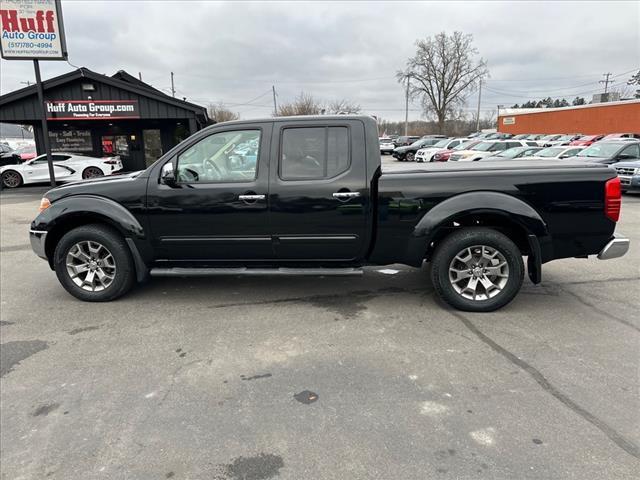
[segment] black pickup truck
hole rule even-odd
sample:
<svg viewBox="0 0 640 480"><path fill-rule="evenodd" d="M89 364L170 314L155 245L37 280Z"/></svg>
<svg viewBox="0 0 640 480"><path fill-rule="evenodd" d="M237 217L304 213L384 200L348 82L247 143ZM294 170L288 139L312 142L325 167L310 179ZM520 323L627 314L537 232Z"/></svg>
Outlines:
<svg viewBox="0 0 640 480"><path fill-rule="evenodd" d="M615 172L605 166L567 161L499 162L412 165L398 164L387 171L381 167L377 126L373 118L361 116L316 116L229 122L213 125L185 140L144 171L113 177L79 182L50 190L41 201L41 212L30 227L32 249L48 262L67 292L85 301L113 300L150 275L252 275L358 275L362 266L399 263L419 267L430 261L432 283L440 297L456 308L471 311L492 311L511 301L522 286L526 257L529 278L535 283L541 282L541 265L554 259L597 255L601 260L625 255L630 241L614 234L621 207L620 184Z"/></svg>

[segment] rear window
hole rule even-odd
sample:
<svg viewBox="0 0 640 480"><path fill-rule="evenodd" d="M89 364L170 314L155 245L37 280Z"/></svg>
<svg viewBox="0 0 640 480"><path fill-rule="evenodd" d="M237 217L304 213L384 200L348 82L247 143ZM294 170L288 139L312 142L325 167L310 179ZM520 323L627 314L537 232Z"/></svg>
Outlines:
<svg viewBox="0 0 640 480"><path fill-rule="evenodd" d="M348 127L305 127L303 128L288 128L283 131L280 164L280 177L284 180L306 180L332 178L346 171L350 165L350 151Z"/></svg>

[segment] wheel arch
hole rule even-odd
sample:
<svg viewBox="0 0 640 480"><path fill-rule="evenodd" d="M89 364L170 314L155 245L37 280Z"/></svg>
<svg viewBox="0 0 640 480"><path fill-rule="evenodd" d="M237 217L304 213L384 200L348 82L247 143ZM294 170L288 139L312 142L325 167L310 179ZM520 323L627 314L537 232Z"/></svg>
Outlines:
<svg viewBox="0 0 640 480"><path fill-rule="evenodd" d="M496 192L469 192L452 197L438 204L425 215L415 227L409 243L408 252L410 264L420 264L423 260L431 257L438 243L451 233L465 227L474 226L482 226L494 229L503 233L513 240L524 255L537 255L537 249L531 246L532 236L539 240L549 236L547 225L535 209L523 201L507 194Z"/></svg>

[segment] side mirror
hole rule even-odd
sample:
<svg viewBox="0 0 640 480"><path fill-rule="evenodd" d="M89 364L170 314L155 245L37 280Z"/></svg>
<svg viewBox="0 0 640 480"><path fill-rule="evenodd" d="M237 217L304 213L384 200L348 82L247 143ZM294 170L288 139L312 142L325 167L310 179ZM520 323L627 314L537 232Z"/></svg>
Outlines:
<svg viewBox="0 0 640 480"><path fill-rule="evenodd" d="M172 187L176 185L177 181L174 170L172 162L168 162L162 167L161 176L161 181L166 185Z"/></svg>

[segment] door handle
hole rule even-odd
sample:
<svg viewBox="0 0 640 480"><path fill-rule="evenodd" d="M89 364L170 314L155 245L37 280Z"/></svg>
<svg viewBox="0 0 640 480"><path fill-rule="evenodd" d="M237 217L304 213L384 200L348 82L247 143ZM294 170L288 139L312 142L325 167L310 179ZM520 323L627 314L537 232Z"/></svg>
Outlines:
<svg viewBox="0 0 640 480"><path fill-rule="evenodd" d="M360 192L336 192L331 195L335 198L340 199L342 200L345 199L355 198L360 196Z"/></svg>
<svg viewBox="0 0 640 480"><path fill-rule="evenodd" d="M264 200L266 197L266 195L252 194L246 194L244 195L239 195L239 199L243 201L251 201Z"/></svg>

